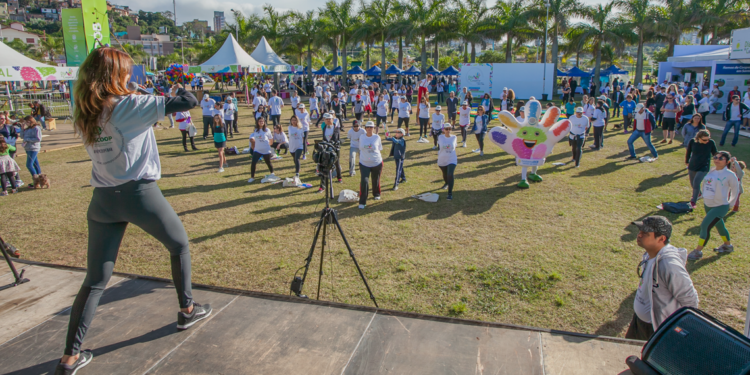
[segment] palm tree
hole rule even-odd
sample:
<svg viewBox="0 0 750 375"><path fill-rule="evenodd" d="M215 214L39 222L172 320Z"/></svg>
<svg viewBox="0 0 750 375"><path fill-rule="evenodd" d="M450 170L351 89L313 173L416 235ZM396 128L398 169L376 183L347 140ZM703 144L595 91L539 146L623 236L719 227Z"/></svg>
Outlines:
<svg viewBox="0 0 750 375"><path fill-rule="evenodd" d="M504 34L506 39L505 63L513 63L512 47L515 41L526 41L537 36L537 32L533 28L529 26L530 13L525 0L507 0L503 1L498 1L493 9L494 13L494 22L496 26L495 36L497 40Z"/></svg>
<svg viewBox="0 0 750 375"><path fill-rule="evenodd" d="M553 93L556 85L558 62L559 38L565 34L569 27L570 18L581 15L583 7L578 0L536 0L537 6L529 11L529 16L535 18L539 21L543 22L545 28L549 30L549 38L551 38L552 43L551 60L553 64ZM546 45L543 45L544 51L542 60L546 61ZM549 17L547 17L547 8L549 8Z"/></svg>
<svg viewBox="0 0 750 375"><path fill-rule="evenodd" d="M698 0L693 0L689 2L686 0L665 0L666 6L661 9L660 22L656 22L658 34L668 42L667 56L672 56L674 52L674 46L678 43L683 32L696 29L696 24L702 16L702 11Z"/></svg>
<svg viewBox="0 0 750 375"><path fill-rule="evenodd" d="M642 82L644 58L644 44L656 37L656 25L660 14L659 7L651 4L650 0L616 0L616 6L622 10L624 14L626 24L638 34L638 44L636 60L635 84L637 85Z"/></svg>
<svg viewBox="0 0 750 375"><path fill-rule="evenodd" d="M622 67L627 63L633 65L634 59L628 54L624 54L617 50L611 44L606 44L601 47L602 62L608 65L614 65Z"/></svg>
<svg viewBox="0 0 750 375"><path fill-rule="evenodd" d="M276 53L280 54L284 52L283 40L284 36L284 31L289 20L292 14L291 12L280 12L274 9L272 5L268 4L263 6L264 16L260 18L260 21L257 26L258 28L255 33L257 35L261 35L265 36L268 42L274 49Z"/></svg>
<svg viewBox="0 0 750 375"><path fill-rule="evenodd" d="M261 23L261 18L254 13L247 17L237 10L232 10L235 18L235 23L226 25L225 33L233 35L241 46L246 49L251 49L253 42L261 36L257 33L262 30Z"/></svg>
<svg viewBox="0 0 750 375"><path fill-rule="evenodd" d="M56 38L48 35L45 39L41 39L41 50L46 56L49 61L54 60L54 57L63 54L64 50L64 46L62 38Z"/></svg>
<svg viewBox="0 0 750 375"><path fill-rule="evenodd" d="M577 43L581 46L586 43L592 43L594 49L592 52L596 59L594 74L594 83L598 85L600 81L600 72L602 56L602 45L608 43L618 51L622 51L627 43L637 41L637 36L623 19L616 16L613 12L615 5L614 1L603 5L599 5L592 7L588 6L582 8L582 12L583 18L590 21L590 23L579 23L573 26L571 31L578 37L572 42Z"/></svg>
<svg viewBox="0 0 750 375"><path fill-rule="evenodd" d="M717 44L721 40L731 35L720 32L723 26L731 24L744 18L746 22L748 17L747 4L743 4L743 0L699 0L701 12L699 23L700 25L699 36L703 45L706 36L711 35L711 39L709 40L709 44ZM747 26L747 21L744 25Z"/></svg>
<svg viewBox="0 0 750 375"><path fill-rule="evenodd" d="M307 55L308 79L312 82L312 50L313 46L319 46L319 40L322 27L321 21L317 18L313 9L304 13L298 12L292 13L291 18L294 22L293 32L288 37L304 43L306 45Z"/></svg>
<svg viewBox="0 0 750 375"><path fill-rule="evenodd" d="M423 77L425 74L427 61L426 42L427 38L435 33L447 23L444 13L445 0L407 0L400 8L406 12L406 20L400 23L397 30L407 36L419 38L419 48L421 52L421 71Z"/></svg>
<svg viewBox="0 0 750 375"><path fill-rule="evenodd" d="M347 58L346 53L347 45L351 40L352 32L361 24L361 20L358 15L354 10L353 0L343 0L340 4L333 0L329 0L321 13L325 14L332 28L328 28L332 33L340 38L340 44L342 52L342 84L346 87L347 79Z"/></svg>
<svg viewBox="0 0 750 375"><path fill-rule="evenodd" d="M143 63L145 58L149 56L144 50L143 45L139 44L136 45L132 44L122 44L121 46L123 50L130 55L134 62L141 64Z"/></svg>
<svg viewBox="0 0 750 375"><path fill-rule="evenodd" d="M457 24L457 35L463 42L471 45L471 62L476 63L476 44L481 42L486 33L494 29L490 20L491 13L484 0L454 0L457 12L456 16Z"/></svg>
<svg viewBox="0 0 750 375"><path fill-rule="evenodd" d="M386 77L385 72L387 66L385 41L392 35L392 28L396 20L394 11L398 3L394 0L375 0L365 7L364 1L362 4L363 12L366 17L373 32L380 37L381 57L381 82L385 82Z"/></svg>

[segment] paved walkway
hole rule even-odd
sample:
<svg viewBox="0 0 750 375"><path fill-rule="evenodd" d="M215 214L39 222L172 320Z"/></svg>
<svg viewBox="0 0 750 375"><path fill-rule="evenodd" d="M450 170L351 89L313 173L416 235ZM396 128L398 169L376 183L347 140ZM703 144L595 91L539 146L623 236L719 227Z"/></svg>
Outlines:
<svg viewBox="0 0 750 375"><path fill-rule="evenodd" d="M96 358L78 375L93 374L463 374L628 374L624 360L629 355L639 355L641 343L617 339L587 337L536 329L380 310L374 308L303 300L291 297L242 291L220 290L197 287L194 291L195 300L213 305L212 317L183 332L176 331L176 296L172 286L162 281L120 276L113 277L104 295L83 347L93 349ZM0 354L0 372L7 374L50 374L63 351L70 306L85 275L81 271L18 263L32 282L0 291ZM0 286L13 280L10 272L0 276Z"/></svg>

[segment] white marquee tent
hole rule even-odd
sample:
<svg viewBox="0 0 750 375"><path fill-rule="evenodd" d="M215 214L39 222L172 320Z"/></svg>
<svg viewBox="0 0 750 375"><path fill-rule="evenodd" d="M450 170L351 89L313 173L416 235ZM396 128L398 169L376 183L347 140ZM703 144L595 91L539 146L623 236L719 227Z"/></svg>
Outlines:
<svg viewBox="0 0 750 375"><path fill-rule="evenodd" d="M279 57L272 48L264 36L263 36L254 51L250 56L265 66L266 72L288 72L292 70L292 66Z"/></svg>
<svg viewBox="0 0 750 375"><path fill-rule="evenodd" d="M235 39L233 35L230 34L220 49L209 59L200 66L202 72L209 73L226 73L237 72L230 68L239 66L243 68L247 68L249 72L262 72L264 68L263 64L255 59L245 52Z"/></svg>
<svg viewBox="0 0 750 375"><path fill-rule="evenodd" d="M46 81L73 80L77 77L78 67L58 67L44 64L31 59L16 51L2 42L0 42L0 81Z"/></svg>

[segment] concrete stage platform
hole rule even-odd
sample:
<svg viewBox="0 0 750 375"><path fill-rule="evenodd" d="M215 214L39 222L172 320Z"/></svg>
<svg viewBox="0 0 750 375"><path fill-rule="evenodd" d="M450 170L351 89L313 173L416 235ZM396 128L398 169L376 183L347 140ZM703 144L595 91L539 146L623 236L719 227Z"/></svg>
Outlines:
<svg viewBox="0 0 750 375"><path fill-rule="evenodd" d="M166 281L118 274L109 284L84 343L95 355L93 362L77 374L378 374L628 374L625 357L639 354L643 342L566 333L534 328L422 315L326 302L311 301L271 294L196 286L194 293L195 300L213 305L213 316L182 332L176 330L176 293ZM44 266L26 262L17 264L32 282L0 291L0 374L52 374L63 350L70 308L85 274L77 269ZM2 270L0 286L12 282L12 275Z"/></svg>

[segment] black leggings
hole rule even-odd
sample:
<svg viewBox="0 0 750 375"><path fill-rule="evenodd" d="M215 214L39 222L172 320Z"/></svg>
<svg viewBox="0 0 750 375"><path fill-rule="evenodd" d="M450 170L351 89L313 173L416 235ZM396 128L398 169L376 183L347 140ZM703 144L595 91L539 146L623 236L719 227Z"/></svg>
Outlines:
<svg viewBox="0 0 750 375"><path fill-rule="evenodd" d="M282 149L285 151L284 154L287 154L289 150L288 149L288 144L284 143L286 144L281 144L280 149ZM280 145L279 144L278 142L274 142L271 147L272 147L273 150L276 150L276 147Z"/></svg>
<svg viewBox="0 0 750 375"><path fill-rule="evenodd" d="M309 131L304 131L303 138L303 153L306 154L307 152L307 145L308 135Z"/></svg>
<svg viewBox="0 0 750 375"><path fill-rule="evenodd" d="M410 134L409 127L409 118L407 117L399 117L398 120L398 127L401 128L403 123L405 125L404 128L405 129L407 134Z"/></svg>
<svg viewBox="0 0 750 375"><path fill-rule="evenodd" d="M574 161L576 166L579 166L582 153L582 148L584 144L585 140L585 135L574 135L574 139L570 139L569 142L572 147L572 152Z"/></svg>
<svg viewBox="0 0 750 375"><path fill-rule="evenodd" d="M17 185L15 177L15 172L8 172L6 173L0 174L0 183L2 186L2 191L7 191L6 184L7 181L10 181L10 186L12 190L17 188Z"/></svg>
<svg viewBox="0 0 750 375"><path fill-rule="evenodd" d="M182 143L185 150L187 150L187 142L188 134L187 130L180 130L180 131L182 134ZM189 137L191 146L193 149L197 149L196 148L194 144L194 137Z"/></svg>
<svg viewBox="0 0 750 375"><path fill-rule="evenodd" d="M172 207L163 196L156 182L149 180L139 180L108 188L95 188L87 214L88 226L88 248L87 273L82 286L72 306L64 355L75 355L79 353L86 331L90 326L103 292L112 275L121 242L129 223L133 223L161 242L170 251L171 272L180 308L189 308L192 304L191 273L191 262L188 237L182 223Z"/></svg>
<svg viewBox="0 0 750 375"><path fill-rule="evenodd" d="M467 134L467 126L459 126L462 138L462 142L464 143L466 142Z"/></svg>
<svg viewBox="0 0 750 375"><path fill-rule="evenodd" d="M457 164L450 164L446 166L439 166L442 172L444 181L448 186L448 195L452 195L453 188L454 184L454 172Z"/></svg>
<svg viewBox="0 0 750 375"><path fill-rule="evenodd" d="M382 175L383 163L380 164L374 167L368 167L360 163L360 168L361 176L359 196L359 204L365 205L366 203L369 192L369 181L372 176L372 188L374 197L379 197L381 194L380 180Z"/></svg>
<svg viewBox="0 0 750 375"><path fill-rule="evenodd" d="M479 145L479 149L483 152L484 144L484 137L486 133L482 133L478 134L475 133L476 138Z"/></svg>
<svg viewBox="0 0 750 375"><path fill-rule="evenodd" d="M390 120L392 123L393 121L394 112L398 112L399 110L396 108L391 108L390 115L391 119Z"/></svg>
<svg viewBox="0 0 750 375"><path fill-rule="evenodd" d="M363 113L359 112L360 113L355 113L355 119L360 122L360 126L362 126L361 121L362 121Z"/></svg>
<svg viewBox="0 0 750 375"><path fill-rule="evenodd" d="M419 118L420 132L420 138L424 136L425 138L428 134L428 126L429 118Z"/></svg>
<svg viewBox="0 0 750 375"><path fill-rule="evenodd" d="M438 140L438 139L441 133L441 130L438 130L433 128L431 132L434 141L434 145L436 148Z"/></svg>
<svg viewBox="0 0 750 375"><path fill-rule="evenodd" d="M252 156L251 171L251 178L254 178L255 176L257 162L262 158L263 158L271 174L272 172L273 174L273 167L271 163L271 154L261 154L257 152L253 152Z"/></svg>
<svg viewBox="0 0 750 375"><path fill-rule="evenodd" d="M292 153L293 158L295 167L295 173L299 175L300 167L300 158L302 157L303 153L303 149L298 149Z"/></svg>
<svg viewBox="0 0 750 375"><path fill-rule="evenodd" d="M595 126L593 127L594 131L593 130L594 138L594 143L595 149L599 149L604 146L603 145L603 133L604 127L602 126L599 127Z"/></svg>
<svg viewBox="0 0 750 375"><path fill-rule="evenodd" d="M380 116L376 115L376 127L379 131L379 127L381 123L384 123L384 125L387 121L387 116Z"/></svg>

